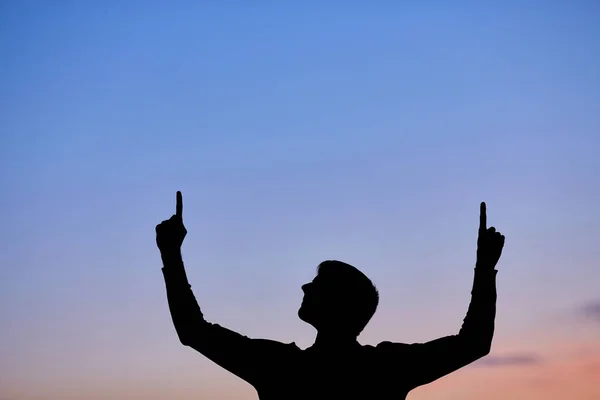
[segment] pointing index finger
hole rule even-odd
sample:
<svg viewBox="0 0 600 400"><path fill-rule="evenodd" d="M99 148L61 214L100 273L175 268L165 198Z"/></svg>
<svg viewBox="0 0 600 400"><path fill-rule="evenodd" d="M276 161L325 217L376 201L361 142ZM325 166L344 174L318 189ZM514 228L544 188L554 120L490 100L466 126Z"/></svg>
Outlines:
<svg viewBox="0 0 600 400"><path fill-rule="evenodd" d="M486 203L482 202L480 206L480 220L479 231L481 232L486 230L487 228L487 222L486 207Z"/></svg>
<svg viewBox="0 0 600 400"><path fill-rule="evenodd" d="M176 216L180 218L182 218L183 205L182 194L180 191L177 191L176 200Z"/></svg>

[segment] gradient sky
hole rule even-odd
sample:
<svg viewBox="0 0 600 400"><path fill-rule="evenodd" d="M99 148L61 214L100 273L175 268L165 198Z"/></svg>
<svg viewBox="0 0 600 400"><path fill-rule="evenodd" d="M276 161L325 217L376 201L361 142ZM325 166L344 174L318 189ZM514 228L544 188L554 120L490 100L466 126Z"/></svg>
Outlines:
<svg viewBox="0 0 600 400"><path fill-rule="evenodd" d="M245 334L309 346L316 332L297 318L302 284L313 278L318 262L335 258L354 264L374 280L381 293L380 309L359 340L366 345L382 341L421 342L458 332L470 299L480 200L488 203L488 221L508 237L499 267L497 329L491 356L408 395L411 400L492 399L592 400L600 397L600 211L600 5L597 1L493 2L381 2L376 6L310 1L249 6L244 2L58 1L4 1L0 3L0 220L0 400L65 399L256 399L254 389L178 342L168 311L154 226L174 213L176 189L184 193L184 221L189 231L183 250L190 280L207 319Z"/></svg>

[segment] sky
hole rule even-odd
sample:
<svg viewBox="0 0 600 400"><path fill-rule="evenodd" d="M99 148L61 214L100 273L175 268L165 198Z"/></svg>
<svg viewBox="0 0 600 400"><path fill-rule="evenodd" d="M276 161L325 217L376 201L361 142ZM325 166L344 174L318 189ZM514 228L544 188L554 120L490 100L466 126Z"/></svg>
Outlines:
<svg viewBox="0 0 600 400"><path fill-rule="evenodd" d="M385 340L408 343L423 342L458 332L470 301L480 201L487 202L488 222L507 236L499 266L496 332L490 356L409 394L408 400L538 399L600 399L600 210L600 3L594 1L502 2L359 2L307 1L303 2L179 1L23 1L0 2L0 241L0 400L257 399L254 388L179 343L169 315L154 227L175 212L175 191L182 190L187 237L182 250L192 288L207 319L251 337L273 339L307 348L316 332L297 318L302 284L313 279L318 262L333 258L354 264L372 279L380 291L380 308L358 341L373 345Z"/></svg>

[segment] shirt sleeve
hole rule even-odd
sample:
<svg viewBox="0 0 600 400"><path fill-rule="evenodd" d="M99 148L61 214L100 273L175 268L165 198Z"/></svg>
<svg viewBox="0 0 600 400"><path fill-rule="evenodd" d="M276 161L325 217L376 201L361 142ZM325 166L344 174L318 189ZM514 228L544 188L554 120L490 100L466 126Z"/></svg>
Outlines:
<svg viewBox="0 0 600 400"><path fill-rule="evenodd" d="M170 269L162 268L165 281L169 307L173 323L181 343L194 349L218 365L251 384L256 386L264 375L268 374L274 363L274 358L285 345L279 342L262 339L252 339L216 324L211 323L206 321L188 282L184 271L177 269Z"/></svg>
<svg viewBox="0 0 600 400"><path fill-rule="evenodd" d="M471 301L465 318L458 334L439 338L428 342L409 344L386 342L381 343L376 347L383 353L383 357L392 369L393 373L402 374L410 389L432 382L477 360L490 352L493 335L496 310L496 270L475 269Z"/></svg>

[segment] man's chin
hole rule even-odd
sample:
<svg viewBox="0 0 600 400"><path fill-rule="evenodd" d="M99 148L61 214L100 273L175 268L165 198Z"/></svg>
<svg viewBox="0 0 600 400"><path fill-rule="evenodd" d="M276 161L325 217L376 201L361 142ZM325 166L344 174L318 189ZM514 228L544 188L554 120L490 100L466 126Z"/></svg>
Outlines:
<svg viewBox="0 0 600 400"><path fill-rule="evenodd" d="M298 311L298 316L302 321L307 322L308 322L307 313L305 309L301 306Z"/></svg>

